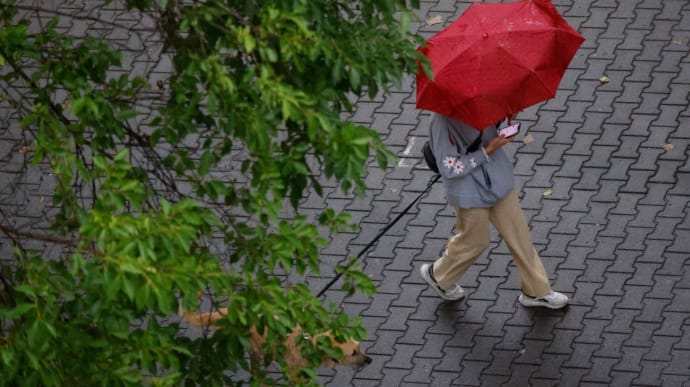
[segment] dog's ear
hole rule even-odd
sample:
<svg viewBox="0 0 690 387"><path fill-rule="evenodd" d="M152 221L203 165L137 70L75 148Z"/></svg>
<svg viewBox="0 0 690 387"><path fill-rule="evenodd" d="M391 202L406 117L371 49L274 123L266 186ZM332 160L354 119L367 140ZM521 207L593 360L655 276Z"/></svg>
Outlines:
<svg viewBox="0 0 690 387"><path fill-rule="evenodd" d="M360 347L360 343L353 339L349 339L344 342L338 342L334 341L332 346L339 348L343 352L344 356L351 356L355 355L357 351L361 352Z"/></svg>

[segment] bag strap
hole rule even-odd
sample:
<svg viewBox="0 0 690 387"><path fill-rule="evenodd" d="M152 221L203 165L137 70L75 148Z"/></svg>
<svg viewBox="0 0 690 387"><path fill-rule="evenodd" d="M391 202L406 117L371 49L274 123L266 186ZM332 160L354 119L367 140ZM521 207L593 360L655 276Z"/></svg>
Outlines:
<svg viewBox="0 0 690 387"><path fill-rule="evenodd" d="M480 132L479 135L467 149L467 153L473 152L477 150L481 144L482 140L482 136L483 132Z"/></svg>
<svg viewBox="0 0 690 387"><path fill-rule="evenodd" d="M474 152L474 151L478 150L481 144L482 140L483 131L479 131L479 135L467 149L466 153ZM455 144L454 140L455 136L453 136L450 132L452 130L449 124L448 129L448 134L450 143L458 147L458 153L462 153L460 151L459 144ZM498 129L503 120L500 120L494 124L495 128Z"/></svg>
<svg viewBox="0 0 690 387"><path fill-rule="evenodd" d="M476 139L466 149L465 153L469 153L478 150L481 144L482 140L482 132L480 132ZM448 132L449 140L451 144L456 145L458 153L462 153L460 149L459 139L456 138L455 133L451 134L451 131L455 131L450 126L447 128ZM453 140L457 140L457 142Z"/></svg>

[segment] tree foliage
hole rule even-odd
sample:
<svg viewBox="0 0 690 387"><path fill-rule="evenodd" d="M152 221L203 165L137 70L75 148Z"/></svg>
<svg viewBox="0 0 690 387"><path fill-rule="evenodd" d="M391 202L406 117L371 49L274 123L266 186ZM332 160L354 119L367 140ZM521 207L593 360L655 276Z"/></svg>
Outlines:
<svg viewBox="0 0 690 387"><path fill-rule="evenodd" d="M418 37L409 33L410 7L418 7L417 0L288 0L226 1L127 0L126 4L96 4L97 11L125 5L135 25L122 25L92 12L71 14L53 6L27 1L0 1L0 107L11 112L12 123L0 130L26 162L16 169L17 181L3 183L0 223L4 243L13 245L12 256L3 256L0 277L0 384L58 385L195 384L273 383L267 366L251 370L246 357L249 326L268 327L268 346L279 343L297 323L307 332L333 331L337 337L365 337L358 320L316 298L305 284L286 282L286 274L319 273L319 253L332 234L350 227L348 215L328 209L316 215L299 213L299 203L309 191L322 195L324 183L332 183L346 193L364 191L363 175L373 154L384 169L392 156L373 129L341 119L343 112L352 111L354 97L384 93L407 73L416 72ZM89 29L79 35L66 32L64 23L85 23L92 27L143 31L159 43L158 60L170 60L165 80L131 69L131 59L111 40ZM182 330L176 317L179 305L196 310L199 290L216 306L227 306L229 312L221 330L194 339ZM30 189L23 183L34 174L49 179L50 187L40 221L22 226L13 203ZM342 268L345 291L372 294L374 286L358 268ZM322 354L306 347L312 365L301 375L315 384L315 370ZM287 366L281 361L279 344L276 359L283 370Z"/></svg>

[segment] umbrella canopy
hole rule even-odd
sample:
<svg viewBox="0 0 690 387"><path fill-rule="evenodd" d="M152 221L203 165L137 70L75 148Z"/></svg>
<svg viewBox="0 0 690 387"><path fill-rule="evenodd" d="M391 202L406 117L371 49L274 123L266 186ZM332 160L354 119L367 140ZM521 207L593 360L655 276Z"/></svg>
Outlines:
<svg viewBox="0 0 690 387"><path fill-rule="evenodd" d="M560 81L572 58L584 40L560 15L549 0L524 0L510 3L474 3L452 24L429 39L426 46L418 49L430 60L434 80L429 79L421 67L417 76L416 108L430 110L452 117L480 130L527 107L555 96Z"/></svg>

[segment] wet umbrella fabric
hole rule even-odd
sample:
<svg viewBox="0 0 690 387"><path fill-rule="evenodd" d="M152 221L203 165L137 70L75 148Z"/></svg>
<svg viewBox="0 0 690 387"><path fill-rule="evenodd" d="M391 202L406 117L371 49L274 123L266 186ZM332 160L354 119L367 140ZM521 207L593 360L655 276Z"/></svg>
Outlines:
<svg viewBox="0 0 690 387"><path fill-rule="evenodd" d="M569 64L584 38L564 20L549 0L524 0L510 3L474 3L452 24L429 39L426 46L419 49L430 60L433 73L433 81L428 78L421 67L417 76L417 108L434 111L460 120L479 130L525 108L555 96L559 84Z"/></svg>

